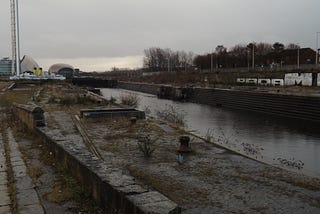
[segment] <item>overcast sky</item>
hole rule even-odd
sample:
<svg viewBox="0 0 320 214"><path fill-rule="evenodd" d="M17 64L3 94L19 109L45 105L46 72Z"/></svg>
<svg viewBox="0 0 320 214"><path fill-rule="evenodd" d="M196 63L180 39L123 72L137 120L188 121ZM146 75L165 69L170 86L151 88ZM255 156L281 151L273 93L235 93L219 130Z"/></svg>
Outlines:
<svg viewBox="0 0 320 214"><path fill-rule="evenodd" d="M210 51L221 44L229 48L236 44L262 41L267 42L298 43L303 47L316 48L316 32L320 32L320 0L19 0L20 20L20 31L21 55L30 55L46 70L51 64L60 62L67 63L86 71L96 70L100 71L107 70L114 66L135 68L142 66L143 50L152 47L170 48L174 50L192 51L197 54L202 54ZM10 0L0 0L0 57L11 56L10 37Z"/></svg>

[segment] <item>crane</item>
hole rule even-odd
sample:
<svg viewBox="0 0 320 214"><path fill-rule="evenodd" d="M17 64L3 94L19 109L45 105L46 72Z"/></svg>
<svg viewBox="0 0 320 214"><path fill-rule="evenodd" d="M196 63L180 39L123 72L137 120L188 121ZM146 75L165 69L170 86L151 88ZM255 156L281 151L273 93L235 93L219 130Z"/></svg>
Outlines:
<svg viewBox="0 0 320 214"><path fill-rule="evenodd" d="M20 69L21 71L20 64L20 52L19 33L19 21L18 4L18 0L10 0L11 18L11 28L12 56L12 64L11 71L13 76L14 74L18 76L20 75Z"/></svg>

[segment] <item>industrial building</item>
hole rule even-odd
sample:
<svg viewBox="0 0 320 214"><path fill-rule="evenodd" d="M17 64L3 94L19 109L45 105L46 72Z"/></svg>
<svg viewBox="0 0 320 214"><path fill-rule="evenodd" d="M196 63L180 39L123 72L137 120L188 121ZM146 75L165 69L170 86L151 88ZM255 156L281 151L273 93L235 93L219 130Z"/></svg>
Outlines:
<svg viewBox="0 0 320 214"><path fill-rule="evenodd" d="M63 76L67 78L68 79L72 78L74 76L75 68L74 70L73 66L67 64L59 63L57 64L55 64L50 67L48 71L50 73L58 74Z"/></svg>
<svg viewBox="0 0 320 214"><path fill-rule="evenodd" d="M2 58L0 61L0 76L10 76L11 74L11 72L12 60L7 57L6 58Z"/></svg>

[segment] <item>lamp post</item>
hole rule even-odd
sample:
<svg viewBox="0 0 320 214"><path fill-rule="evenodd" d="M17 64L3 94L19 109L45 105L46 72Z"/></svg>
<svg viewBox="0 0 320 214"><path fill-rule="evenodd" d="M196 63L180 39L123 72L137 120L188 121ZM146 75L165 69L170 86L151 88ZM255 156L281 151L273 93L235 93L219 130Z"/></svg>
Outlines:
<svg viewBox="0 0 320 214"><path fill-rule="evenodd" d="M300 47L298 43L297 50L297 67L299 70L300 66Z"/></svg>
<svg viewBox="0 0 320 214"><path fill-rule="evenodd" d="M213 50L211 53L211 72L213 72Z"/></svg>
<svg viewBox="0 0 320 214"><path fill-rule="evenodd" d="M320 34L320 32L316 32L316 65L318 65L319 61L319 41L318 37Z"/></svg>
<svg viewBox="0 0 320 214"><path fill-rule="evenodd" d="M170 72L170 61L171 55L169 51L168 58L168 72Z"/></svg>

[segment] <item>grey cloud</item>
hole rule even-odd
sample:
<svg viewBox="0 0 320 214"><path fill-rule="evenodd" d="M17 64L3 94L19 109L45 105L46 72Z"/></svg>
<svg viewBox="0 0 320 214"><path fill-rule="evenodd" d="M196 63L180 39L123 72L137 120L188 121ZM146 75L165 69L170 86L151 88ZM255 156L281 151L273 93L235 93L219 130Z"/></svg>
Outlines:
<svg viewBox="0 0 320 214"><path fill-rule="evenodd" d="M296 42L303 46L315 47L315 32L320 31L319 17L320 0L314 0L214 0L110 0L106 1L100 0L24 0L20 1L21 35L21 46L22 52L38 58L70 58L93 57L119 57L141 55L144 49L153 46L158 46L201 53L209 51L219 44L223 44L228 47L232 46L238 43L244 43L252 41L261 41L272 42L279 41L285 43ZM0 56L10 55L10 33L9 0L0 2L0 22L1 26L0 35L1 40L0 47Z"/></svg>

